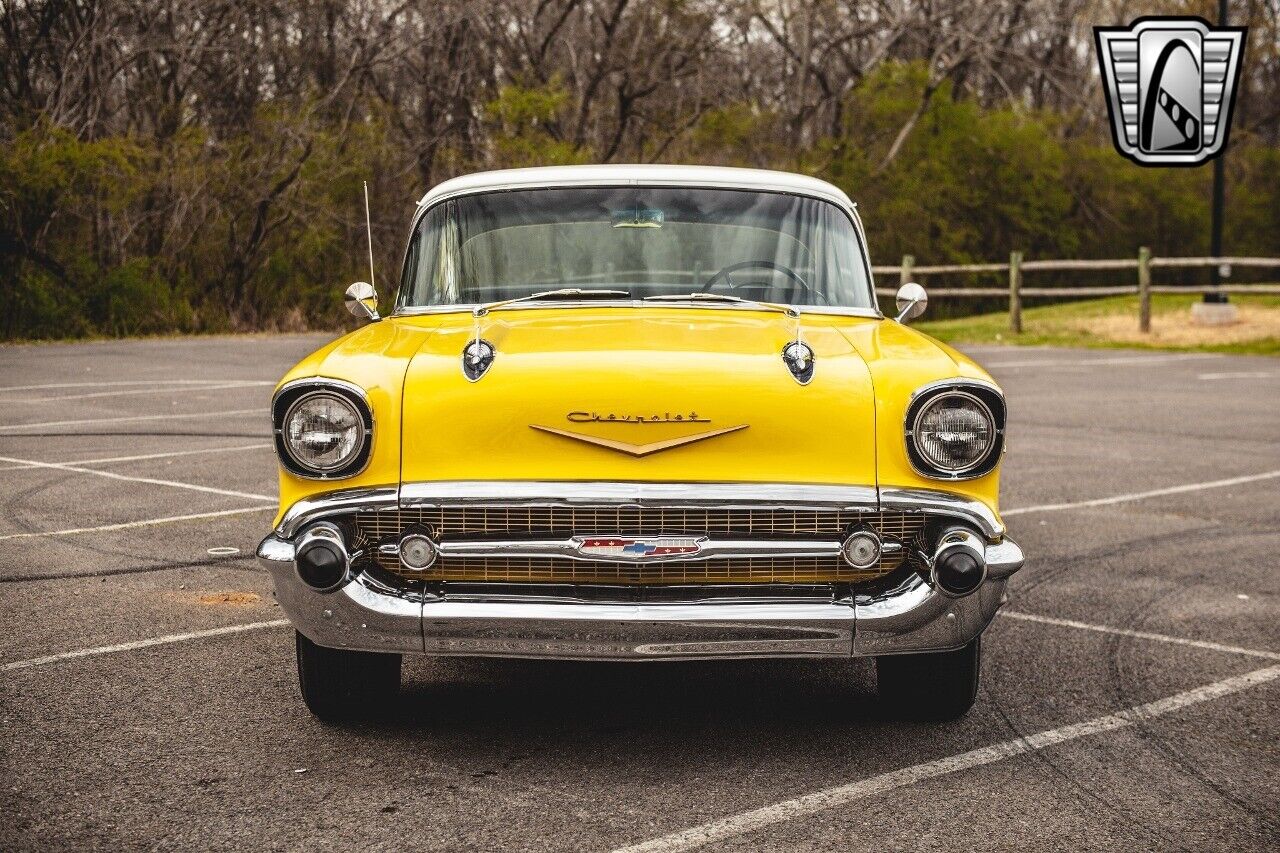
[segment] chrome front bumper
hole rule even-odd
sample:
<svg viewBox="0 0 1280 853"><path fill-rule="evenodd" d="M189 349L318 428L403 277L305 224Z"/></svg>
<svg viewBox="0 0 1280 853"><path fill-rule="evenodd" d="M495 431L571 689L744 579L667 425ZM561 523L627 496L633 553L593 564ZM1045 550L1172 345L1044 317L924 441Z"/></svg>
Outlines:
<svg viewBox="0 0 1280 853"><path fill-rule="evenodd" d="M709 601L672 604L601 603L531 598L451 598L405 592L360 573L335 592L318 593L300 581L294 569L294 544L277 530L259 545L258 560L273 574L278 602L297 629L318 645L371 651L473 656L615 660L640 660L775 657L850 657L946 650L962 646L982 632L1003 602L1007 578L1024 564L1021 549L1007 537L986 546L987 576L977 591L960 598L951 598L914 573L892 590L840 600Z"/></svg>

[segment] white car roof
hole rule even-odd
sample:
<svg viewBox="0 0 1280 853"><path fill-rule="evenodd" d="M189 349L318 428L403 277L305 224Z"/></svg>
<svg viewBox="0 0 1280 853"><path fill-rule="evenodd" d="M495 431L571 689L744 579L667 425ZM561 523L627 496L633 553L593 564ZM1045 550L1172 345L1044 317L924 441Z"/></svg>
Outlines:
<svg viewBox="0 0 1280 853"><path fill-rule="evenodd" d="M490 191L549 187L650 185L659 186L690 186L782 192L813 196L834 202L851 211L854 206L846 194L834 185L812 177L787 172L725 167L675 165L584 165L528 168L482 172L462 176L445 181L432 188L419 202L419 207L426 207L448 197Z"/></svg>

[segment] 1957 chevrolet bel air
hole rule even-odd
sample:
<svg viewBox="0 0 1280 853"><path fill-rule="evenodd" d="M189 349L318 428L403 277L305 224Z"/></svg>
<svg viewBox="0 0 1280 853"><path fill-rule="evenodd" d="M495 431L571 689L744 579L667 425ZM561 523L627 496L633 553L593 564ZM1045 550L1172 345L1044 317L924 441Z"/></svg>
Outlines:
<svg viewBox="0 0 1280 853"><path fill-rule="evenodd" d="M280 472L281 511L257 555L274 576L277 600L296 628L298 672L305 703L323 719L351 718L377 710L398 689L402 654L535 657L631 661L759 657L875 657L881 698L903 715L935 719L961 716L975 700L982 634L1003 601L1006 580L1024 561L996 511L1007 408L1001 391L970 358L903 325L927 304L922 287L902 286L895 320L879 310L859 214L844 192L817 179L775 172L701 167L612 166L533 169L478 174L441 183L418 203L393 312L380 318L373 286L358 282L347 291L347 308L373 322L308 356L282 379L271 404Z"/></svg>

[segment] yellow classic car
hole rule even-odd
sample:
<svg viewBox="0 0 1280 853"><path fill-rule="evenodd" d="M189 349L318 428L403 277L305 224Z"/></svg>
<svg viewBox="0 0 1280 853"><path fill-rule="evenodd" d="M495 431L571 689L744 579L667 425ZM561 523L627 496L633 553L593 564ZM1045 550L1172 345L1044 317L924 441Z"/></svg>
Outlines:
<svg viewBox="0 0 1280 853"><path fill-rule="evenodd" d="M874 657L881 698L906 717L942 719L966 713L978 688L981 635L1004 600L1006 580L1024 561L997 513L998 479L1006 419L1005 397L986 372L966 356L903 325L926 307L925 290L911 283L899 290L897 318L884 315L877 302L865 236L855 205L836 187L813 178L777 172L708 167L580 166L490 172L453 179L433 188L417 205L393 310L383 318L372 285L360 281L347 290L347 308L372 322L309 355L283 378L271 404L280 475L280 512L257 554L274 577L277 600L296 628L301 692L312 713L329 720L375 713L398 689L403 654L652 661L709 658Z"/></svg>

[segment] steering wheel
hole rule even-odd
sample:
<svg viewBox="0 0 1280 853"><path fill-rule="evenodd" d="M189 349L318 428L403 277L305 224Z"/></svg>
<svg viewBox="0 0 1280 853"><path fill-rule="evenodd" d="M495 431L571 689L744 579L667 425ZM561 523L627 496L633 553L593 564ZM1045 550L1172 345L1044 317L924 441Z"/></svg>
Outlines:
<svg viewBox="0 0 1280 853"><path fill-rule="evenodd" d="M793 281L811 296L815 295L813 290L802 277L793 270L786 266L769 260L750 260L726 265L707 280L702 288L702 292L709 292L717 282L723 279L730 289L736 289L738 285L735 285L731 277L731 273L745 269L754 268L765 268L777 271Z"/></svg>

